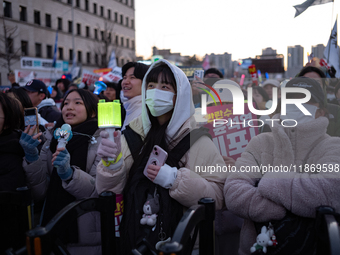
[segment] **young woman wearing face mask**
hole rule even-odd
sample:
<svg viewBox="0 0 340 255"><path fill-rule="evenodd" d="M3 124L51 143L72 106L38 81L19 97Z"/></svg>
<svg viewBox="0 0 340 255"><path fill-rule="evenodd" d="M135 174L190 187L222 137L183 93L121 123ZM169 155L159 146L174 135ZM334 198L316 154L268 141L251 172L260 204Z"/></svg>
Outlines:
<svg viewBox="0 0 340 255"><path fill-rule="evenodd" d="M35 200L45 199L44 209L42 213L42 224L43 226L51 220L53 216L71 202L85 198L98 196L95 187L96 168L100 159L97 155L97 149L100 141L97 117L97 107L98 99L94 94L87 90L79 89L75 89L68 92L61 105L62 117L56 122L55 129L59 128L65 123L71 125L73 136L66 145L66 148L57 148L58 140L53 137L53 130L45 132L47 140L42 147L40 154L36 154L35 159L31 161L26 170L26 174ZM78 222L73 222L70 226L61 236L61 240L65 243L69 244L68 249L71 254L101 254L101 243L99 226L100 224L100 218L98 213L88 213L78 218ZM96 138L99 143L94 143ZM29 139L34 141L34 138Z"/></svg>
<svg viewBox="0 0 340 255"><path fill-rule="evenodd" d="M326 112L324 106L324 94L318 82L312 79L303 77L293 79L287 83L286 87L308 89L311 94L311 98L309 102L302 104L311 114L307 116L293 104L287 104L287 115L277 114L273 118L281 121L274 121L272 132L264 133L252 138L242 155L236 162L237 169L257 166L286 167L286 173L282 170L262 173L258 172L231 173L225 182L224 191L225 200L227 208L237 215L245 219L241 232L239 254L249 254L250 248L256 241L257 234L255 230L254 222L265 222L273 220L281 220L288 211L300 216L315 218L316 207L326 205L334 207L336 212L340 212L340 203L339 199L340 185L339 171L333 170L340 165L340 138L326 135L328 120L325 116ZM300 93L288 93L287 98L298 100L305 97ZM312 167L318 168L324 164L326 168L321 171L311 171ZM286 126L280 125L283 119Z"/></svg>
<svg viewBox="0 0 340 255"><path fill-rule="evenodd" d="M202 134L191 147L184 151L182 156L177 160L175 152L186 146L183 142L189 133L194 134L196 125L191 90L188 79L180 69L165 60L159 60L151 66L143 81L142 92L142 115L131 122L125 131L131 130L138 136L134 141L141 140L141 144L137 148L137 142L130 147L128 142L131 136L130 131L121 136L119 132L115 132L115 142L108 140L106 131L101 133L102 141L98 149L98 153L102 158L102 162L98 164L96 185L98 193L108 189L118 194L124 193L124 211L123 220L120 226L122 254L130 254L131 249L135 247L142 237L146 237L154 248L157 242L171 237L183 213L183 207L189 207L196 204L201 197L210 197L216 200L216 208L221 209L223 202L221 188L226 177L224 172L212 173L200 171L195 172L195 166L224 166L224 162L219 152L209 137ZM152 195L156 193L159 197L160 203L155 229L148 228L140 224L143 212L143 206L148 194ZM155 144L168 151L168 158L164 166L145 165ZM147 166L147 177L142 173ZM107 161L109 157L117 160L113 162Z"/></svg>

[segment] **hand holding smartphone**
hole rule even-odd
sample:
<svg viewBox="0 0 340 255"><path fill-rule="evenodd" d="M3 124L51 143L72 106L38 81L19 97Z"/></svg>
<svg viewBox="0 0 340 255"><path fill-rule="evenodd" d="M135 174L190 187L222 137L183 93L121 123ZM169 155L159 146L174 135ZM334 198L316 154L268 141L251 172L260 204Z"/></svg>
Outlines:
<svg viewBox="0 0 340 255"><path fill-rule="evenodd" d="M148 176L147 170L149 165L163 166L168 156L167 152L157 145L156 144L153 148L152 152L151 152L147 163L143 172L143 173L147 178L151 180Z"/></svg>
<svg viewBox="0 0 340 255"><path fill-rule="evenodd" d="M31 128L32 127L35 125L36 125L36 131L35 129L34 134L37 134L39 132L38 115L38 111L36 107L31 107L33 108L25 108L24 111L24 118L25 126L26 128L29 124Z"/></svg>

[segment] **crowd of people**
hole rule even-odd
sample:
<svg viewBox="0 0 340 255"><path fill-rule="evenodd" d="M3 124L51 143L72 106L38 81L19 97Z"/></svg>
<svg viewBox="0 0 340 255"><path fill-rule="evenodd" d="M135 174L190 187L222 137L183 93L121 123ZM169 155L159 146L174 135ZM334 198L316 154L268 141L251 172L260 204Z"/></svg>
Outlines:
<svg viewBox="0 0 340 255"><path fill-rule="evenodd" d="M222 155L206 128L201 127L196 120L195 108L201 107L201 97L205 92L206 85L220 89L219 85L224 76L219 70L212 68L205 71L203 80L196 76L191 82L181 69L165 60L159 60L150 66L135 62L129 62L122 67L122 79L117 83L107 83L107 89L99 95L66 79L58 79L50 92L42 81L35 79L20 87L11 76L12 87L0 94L0 191L12 191L25 186L29 187L36 207L35 214L35 226L47 224L55 214L71 202L91 197L97 197L101 192L110 191L122 195L124 205L123 216L119 226L118 254L127 254L146 237L154 250L162 243L168 241L186 209L196 204L200 198L209 197L215 199L216 211L216 254L249 254L258 234L255 223L281 220L289 213L310 218L316 218L315 208L322 205L331 206L340 214L340 175L340 80L327 80L324 70L314 65L307 65L292 79L281 81L274 79L268 79L258 86L252 85L252 100L256 109L263 111L271 108L274 98L278 98L278 108L271 114L257 116L259 120L277 119L281 121L259 129L259 134L251 138L241 155L235 160L230 156ZM71 254L101 254L100 214L93 212L82 216L59 235ZM98 127L98 112L97 105L100 98L110 102L120 100L122 108L122 126L112 134ZM280 106L282 88L304 88L311 94L310 100L301 104L311 114L306 116L296 104L287 105L284 113ZM264 166L294 167L288 172L239 172L242 167ZM60 146L53 132L67 123L72 129L73 137L65 144ZM196 166L234 166L238 170L234 172L213 172L195 171ZM35 126L25 125L24 110L35 106L38 112L38 121ZM166 157L161 164L148 163L149 156L157 149L162 151ZM229 90L220 93L223 104L233 104L233 97ZM228 79L227 83L242 89L247 103L247 86L241 86L236 82ZM301 100L301 93L287 93L287 99ZM283 125L282 120L293 120L297 122L296 126ZM310 172L311 165L324 167L322 171ZM11 241L1 245L0 253L11 246ZM196 245L192 254L198 254ZM149 216L152 220L141 220Z"/></svg>

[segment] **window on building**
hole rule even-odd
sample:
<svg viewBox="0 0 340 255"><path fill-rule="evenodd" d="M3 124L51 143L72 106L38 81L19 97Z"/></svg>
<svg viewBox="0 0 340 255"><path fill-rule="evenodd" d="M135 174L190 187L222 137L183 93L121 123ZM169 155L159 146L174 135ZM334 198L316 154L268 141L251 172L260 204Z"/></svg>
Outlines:
<svg viewBox="0 0 340 255"><path fill-rule="evenodd" d="M122 57L121 62L121 66L125 65L124 64L124 59Z"/></svg>
<svg viewBox="0 0 340 255"><path fill-rule="evenodd" d="M63 52L63 48L61 47L58 48L58 54L59 52L58 56L59 54L58 58L59 60L63 60L64 59Z"/></svg>
<svg viewBox="0 0 340 255"><path fill-rule="evenodd" d="M104 37L104 31L100 31L101 35L101 39L103 42L105 38Z"/></svg>
<svg viewBox="0 0 340 255"><path fill-rule="evenodd" d="M45 14L45 19L46 27L52 28L51 27L51 15L49 14Z"/></svg>
<svg viewBox="0 0 340 255"><path fill-rule="evenodd" d="M73 50L71 49L69 49L69 61L71 61L72 63L73 59Z"/></svg>
<svg viewBox="0 0 340 255"><path fill-rule="evenodd" d="M102 6L100 6L100 16L102 16L103 18L104 14L104 7Z"/></svg>
<svg viewBox="0 0 340 255"><path fill-rule="evenodd" d="M80 51L77 52L77 57L78 63L82 63L82 52Z"/></svg>
<svg viewBox="0 0 340 255"><path fill-rule="evenodd" d="M127 0L126 0L125 3L127 6L129 1Z"/></svg>
<svg viewBox="0 0 340 255"><path fill-rule="evenodd" d="M116 57L116 62L119 66L119 59L120 58Z"/></svg>
<svg viewBox="0 0 340 255"><path fill-rule="evenodd" d="M115 39L115 43L117 46L119 42L119 38L116 34Z"/></svg>
<svg viewBox="0 0 340 255"><path fill-rule="evenodd" d="M77 35L81 35L81 24L79 23L77 23Z"/></svg>
<svg viewBox="0 0 340 255"><path fill-rule="evenodd" d="M118 22L118 13L117 12L113 13L115 14L115 22Z"/></svg>
<svg viewBox="0 0 340 255"><path fill-rule="evenodd" d="M20 20L21 21L27 21L27 8L22 6L19 6Z"/></svg>
<svg viewBox="0 0 340 255"><path fill-rule="evenodd" d="M53 59L52 52L52 46L50 45L46 45L46 54L47 58L51 59L52 57Z"/></svg>
<svg viewBox="0 0 340 255"><path fill-rule="evenodd" d="M107 17L110 21L111 19L111 10L108 10L107 13L108 17Z"/></svg>
<svg viewBox="0 0 340 255"><path fill-rule="evenodd" d="M62 18L58 17L58 30L60 30L61 32L62 28Z"/></svg>
<svg viewBox="0 0 340 255"><path fill-rule="evenodd" d="M70 5L72 5L72 0L67 0L67 3Z"/></svg>
<svg viewBox="0 0 340 255"><path fill-rule="evenodd" d="M4 1L3 4L3 8L4 16L10 18L12 18L12 13L11 2Z"/></svg>
<svg viewBox="0 0 340 255"><path fill-rule="evenodd" d="M126 17L126 25L128 28L129 24L129 19L130 18Z"/></svg>
<svg viewBox="0 0 340 255"><path fill-rule="evenodd" d="M14 43L12 38L5 38L7 39L7 43L8 51L9 53L13 53L13 45Z"/></svg>
<svg viewBox="0 0 340 255"><path fill-rule="evenodd" d="M135 41L133 40L131 40L131 47L134 51L135 47Z"/></svg>
<svg viewBox="0 0 340 255"><path fill-rule="evenodd" d="M37 57L41 57L42 55L42 47L41 43L35 43L35 54L36 52L35 56Z"/></svg>
<svg viewBox="0 0 340 255"><path fill-rule="evenodd" d="M134 21L135 20L131 19L131 28L134 29L135 28Z"/></svg>
<svg viewBox="0 0 340 255"><path fill-rule="evenodd" d="M27 56L28 54L28 42L26 41L21 41L21 50L22 56Z"/></svg>
<svg viewBox="0 0 340 255"><path fill-rule="evenodd" d="M134 8L134 0L131 0L131 7Z"/></svg>
<svg viewBox="0 0 340 255"><path fill-rule="evenodd" d="M125 38L121 37L121 45L123 48L124 44L124 39Z"/></svg>
<svg viewBox="0 0 340 255"><path fill-rule="evenodd" d="M120 15L120 24L123 24L123 15Z"/></svg>
<svg viewBox="0 0 340 255"><path fill-rule="evenodd" d="M98 54L95 54L95 64L98 64Z"/></svg>
<svg viewBox="0 0 340 255"><path fill-rule="evenodd" d="M80 0L76 0L76 7L80 8Z"/></svg>
<svg viewBox="0 0 340 255"><path fill-rule="evenodd" d="M86 37L90 37L90 27L88 26L86 26Z"/></svg>
<svg viewBox="0 0 340 255"><path fill-rule="evenodd" d="M101 59L101 65L103 66L107 66L106 58L107 58L106 54L102 54Z"/></svg>
<svg viewBox="0 0 340 255"><path fill-rule="evenodd" d="M126 47L129 48L130 42L128 38L126 40Z"/></svg>
<svg viewBox="0 0 340 255"><path fill-rule="evenodd" d="M98 39L98 30L96 29L94 29L94 38L97 39Z"/></svg>
<svg viewBox="0 0 340 255"><path fill-rule="evenodd" d="M87 0L85 0L85 10L88 11L89 11L89 1Z"/></svg>
<svg viewBox="0 0 340 255"><path fill-rule="evenodd" d="M112 38L111 35L113 34L109 33L108 34L108 42L111 43Z"/></svg>
<svg viewBox="0 0 340 255"><path fill-rule="evenodd" d="M86 57L86 63L89 64L91 63L91 53L89 52L87 52Z"/></svg>
<svg viewBox="0 0 340 255"><path fill-rule="evenodd" d="M34 14L34 23L38 25L40 25L40 11L36 11L35 9Z"/></svg>
<svg viewBox="0 0 340 255"><path fill-rule="evenodd" d="M73 28L73 24L72 21L68 21L68 32L71 33L72 33Z"/></svg>
<svg viewBox="0 0 340 255"><path fill-rule="evenodd" d="M95 3L93 3L93 13L96 14L97 14L97 4Z"/></svg>

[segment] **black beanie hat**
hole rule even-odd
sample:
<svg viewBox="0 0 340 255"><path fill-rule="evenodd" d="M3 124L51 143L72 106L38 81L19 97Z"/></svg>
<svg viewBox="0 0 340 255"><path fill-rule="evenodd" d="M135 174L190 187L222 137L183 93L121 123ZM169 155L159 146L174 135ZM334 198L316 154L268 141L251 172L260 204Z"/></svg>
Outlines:
<svg viewBox="0 0 340 255"><path fill-rule="evenodd" d="M131 69L129 68L134 67L134 76L139 79L142 80L143 80L144 77L149 67L149 66L142 63L136 62L127 62L122 68L122 76L124 77L128 69Z"/></svg>
<svg viewBox="0 0 340 255"><path fill-rule="evenodd" d="M204 78L207 74L212 73L216 74L221 78L223 78L223 75L218 69L214 68L210 68L206 70L204 74Z"/></svg>
<svg viewBox="0 0 340 255"><path fill-rule="evenodd" d="M312 66L307 66L303 68L302 69L298 75L298 77L302 77L303 75L307 73L314 72L318 74L321 78L326 78L326 76L324 72L319 68Z"/></svg>
<svg viewBox="0 0 340 255"><path fill-rule="evenodd" d="M288 87L297 88L303 88L309 90L310 94L311 92L311 96L318 104L319 102L320 106L324 106L324 93L319 83L315 80L310 78L304 77L298 77L294 78L289 81L288 82L285 87L288 88Z"/></svg>

